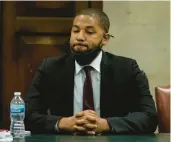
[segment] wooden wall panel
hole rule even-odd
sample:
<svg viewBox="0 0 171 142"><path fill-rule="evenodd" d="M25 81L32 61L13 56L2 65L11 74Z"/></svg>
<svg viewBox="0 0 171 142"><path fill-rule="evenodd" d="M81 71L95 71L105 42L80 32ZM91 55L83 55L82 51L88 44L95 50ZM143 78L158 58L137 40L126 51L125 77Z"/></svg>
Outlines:
<svg viewBox="0 0 171 142"><path fill-rule="evenodd" d="M76 1L62 1L64 2L58 1L50 1L52 2L44 1L26 1L28 2L23 1L19 1L17 2L16 3L16 10L17 16L28 17L74 17L75 13Z"/></svg>
<svg viewBox="0 0 171 142"><path fill-rule="evenodd" d="M34 74L41 61L45 58L51 56L58 56L65 53L69 51L68 42L73 18L78 11L85 8L91 7L98 8L102 9L102 1L52 1L27 1L29 2L21 1L3 1L3 40L3 46L2 50L3 54L2 58L3 62L2 78L3 82L2 88L3 100L3 127L9 129L10 120L9 113L9 108L10 102L13 97L13 93L16 91L22 92L22 98L27 94L27 90Z"/></svg>
<svg viewBox="0 0 171 142"><path fill-rule="evenodd" d="M2 126L2 106L3 108L2 99L3 99L2 96L2 39L3 38L0 38L0 129ZM2 10L3 12L2 7L2 1L0 1L0 37L3 37L1 36L3 35L2 20Z"/></svg>

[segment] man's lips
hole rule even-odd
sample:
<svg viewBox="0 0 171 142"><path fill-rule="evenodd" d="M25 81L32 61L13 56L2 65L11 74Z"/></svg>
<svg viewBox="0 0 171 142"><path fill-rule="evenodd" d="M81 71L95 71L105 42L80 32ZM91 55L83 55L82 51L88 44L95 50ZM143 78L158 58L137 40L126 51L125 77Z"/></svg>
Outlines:
<svg viewBox="0 0 171 142"><path fill-rule="evenodd" d="M80 46L89 47L85 44L81 44L77 43L79 44L74 44L74 46Z"/></svg>

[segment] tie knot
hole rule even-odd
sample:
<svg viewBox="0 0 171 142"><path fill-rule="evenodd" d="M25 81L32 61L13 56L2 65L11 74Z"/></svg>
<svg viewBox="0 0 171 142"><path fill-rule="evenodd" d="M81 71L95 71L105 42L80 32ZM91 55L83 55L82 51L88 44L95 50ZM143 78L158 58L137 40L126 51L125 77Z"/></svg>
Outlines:
<svg viewBox="0 0 171 142"><path fill-rule="evenodd" d="M89 72L90 74L90 72L93 68L90 66L87 66L83 67L84 72L85 70L86 76Z"/></svg>

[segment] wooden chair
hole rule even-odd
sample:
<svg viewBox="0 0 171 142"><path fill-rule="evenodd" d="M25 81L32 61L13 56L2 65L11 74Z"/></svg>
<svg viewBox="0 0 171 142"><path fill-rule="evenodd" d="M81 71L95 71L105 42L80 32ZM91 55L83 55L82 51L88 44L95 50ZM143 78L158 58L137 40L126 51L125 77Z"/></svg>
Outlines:
<svg viewBox="0 0 171 142"><path fill-rule="evenodd" d="M170 133L170 89L171 91L170 85L166 86L163 86L155 87L156 104L158 115L158 119L159 133Z"/></svg>

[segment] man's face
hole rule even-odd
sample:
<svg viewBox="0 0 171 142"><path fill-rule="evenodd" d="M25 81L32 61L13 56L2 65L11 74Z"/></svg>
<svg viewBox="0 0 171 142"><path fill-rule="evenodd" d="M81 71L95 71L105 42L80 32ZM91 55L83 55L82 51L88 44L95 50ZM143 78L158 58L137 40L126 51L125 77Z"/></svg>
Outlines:
<svg viewBox="0 0 171 142"><path fill-rule="evenodd" d="M101 44L103 44L104 30L100 26L97 19L90 16L84 15L78 15L80 16L76 16L73 22L73 24L71 32L70 42L70 46L74 51L79 52L86 52L91 50L97 47Z"/></svg>

